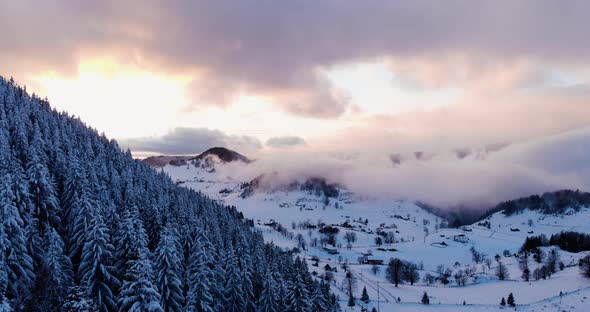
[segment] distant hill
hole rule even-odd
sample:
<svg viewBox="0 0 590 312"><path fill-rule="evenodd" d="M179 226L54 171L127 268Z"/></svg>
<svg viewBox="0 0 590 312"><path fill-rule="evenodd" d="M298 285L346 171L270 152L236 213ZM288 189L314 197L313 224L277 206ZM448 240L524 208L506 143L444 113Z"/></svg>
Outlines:
<svg viewBox="0 0 590 312"><path fill-rule="evenodd" d="M560 190L558 191L545 193L541 195L534 195L500 203L494 208L488 211L483 217L486 217L500 211L505 215L509 216L527 210L537 211L544 214L559 214L566 213L568 209L573 209L574 211L578 211L583 207L590 207L590 193L570 190Z"/></svg>
<svg viewBox="0 0 590 312"><path fill-rule="evenodd" d="M276 191L294 191L296 190L309 192L317 196L322 196L328 198L333 198L338 197L340 191L339 190L340 186L337 184L328 182L325 178L319 177L311 177L302 181L294 180L288 183L276 184L264 180L269 179L268 175L263 174L248 182L241 185L242 191L240 197L245 198L251 196L257 191L267 191L271 192Z"/></svg>
<svg viewBox="0 0 590 312"><path fill-rule="evenodd" d="M590 207L590 193L570 190L560 190L558 191L545 193L541 195L533 195L526 197L501 202L492 208L466 206L448 207L440 207L423 202L416 202L415 204L425 210L449 221L449 225L453 227L458 227L464 225L472 224L488 217L495 213L500 212L507 216L520 213L526 210L536 211L545 214L561 214L566 213L569 208L578 211L583 207Z"/></svg>
<svg viewBox="0 0 590 312"><path fill-rule="evenodd" d="M245 163L249 163L253 161L241 154L232 150L222 147L213 147L198 155L194 156L154 156L143 159L143 162L155 168L161 168L167 165L180 166L186 165L188 163L192 163L198 166L211 166L217 162L226 163L238 161Z"/></svg>

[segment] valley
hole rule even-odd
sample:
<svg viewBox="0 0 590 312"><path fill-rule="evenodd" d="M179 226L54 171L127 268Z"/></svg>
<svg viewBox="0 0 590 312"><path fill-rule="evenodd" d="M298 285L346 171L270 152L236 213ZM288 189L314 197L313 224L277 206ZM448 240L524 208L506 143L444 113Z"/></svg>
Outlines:
<svg viewBox="0 0 590 312"><path fill-rule="evenodd" d="M371 311L374 307L384 311L498 311L504 308L499 303L511 293L516 297L516 309L520 311L585 311L590 305L590 280L581 275L578 263L588 252L572 253L550 247L540 247L545 255L555 249L562 267L548 278L534 279L532 272L528 282L522 278L522 261L519 251L526 237L543 234L549 236L565 231L590 233L590 208L570 209L560 214L544 214L538 211L527 210L507 216L499 211L474 224L450 229L447 221L421 208L410 201L391 198L373 198L359 195L319 178L302 177L299 181L274 185L264 182L264 176L254 177L250 180L232 177L232 171L239 171L240 166L248 166L248 162L227 163L212 155L208 162L187 162L180 165L165 165L160 168L179 184L202 193L224 204L235 206L247 218L253 220L253 226L264 235L265 240L306 259L310 272L317 278L329 281L334 292L338 295L343 311ZM415 265L416 276L412 286L407 280L395 287L387 273L388 262L393 258ZM527 264L531 272L545 264L545 258L538 262L529 257ZM506 275L501 281L497 274L499 264L505 268ZM421 303L425 292L429 297L429 305ZM352 287L354 306L350 306L349 291ZM364 303L361 299L364 290L370 299Z"/></svg>

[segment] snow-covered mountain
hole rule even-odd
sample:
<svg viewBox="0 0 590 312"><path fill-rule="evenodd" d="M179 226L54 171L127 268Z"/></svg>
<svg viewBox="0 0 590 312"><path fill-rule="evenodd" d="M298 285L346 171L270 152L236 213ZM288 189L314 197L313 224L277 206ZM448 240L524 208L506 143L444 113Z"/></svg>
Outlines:
<svg viewBox="0 0 590 312"><path fill-rule="evenodd" d="M101 135L78 119L53 109L47 101L32 95L13 81L0 77L0 229L0 311L212 311L284 311L299 307L308 310L338 312L338 304L327 283L314 279L304 262L278 247L268 243L234 207L225 206L198 193L177 185L167 176L132 158L131 154L123 152L117 142ZM184 162L201 173L214 174L214 168L234 162L249 162L246 158L222 149L213 149L196 157L183 160L178 158L158 159L163 167ZM275 300L279 293L289 300Z"/></svg>
<svg viewBox="0 0 590 312"><path fill-rule="evenodd" d="M318 176L299 177L288 180L277 178L278 173L254 173L250 176L235 177L231 172L250 165L248 161L217 162L205 169L190 162L170 162L160 168L180 184L203 193L228 205L236 206L268 240L287 249L296 248L311 264L310 269L315 275L330 279L333 291L340 297L343 308L347 308L346 274L353 274L355 281L355 297L359 298L364 287L372 300L356 306L357 310L364 306L370 309L377 306L376 299L379 294L381 311L423 311L429 308L434 311L482 311L499 310L500 297L507 297L511 291L517 299L521 311L583 311L589 303L590 281L580 275L577 263L589 252L571 253L563 250L558 251L563 270L558 271L549 279L524 281L522 277L522 259L517 256L526 237L543 234L547 236L565 231L590 233L590 209L586 200L587 193L561 192L501 203L474 224L457 228L448 228L448 221L411 201L363 196L352 192L343 186ZM395 287L389 280L385 267L392 257L416 264L419 280L412 285L406 283ZM539 263L529 258L528 264L531 272L545 267L546 258ZM505 267L508 277L501 281L496 275L499 266ZM426 307L420 303L424 292L428 294L431 305ZM448 272L448 284L442 283L440 277ZM540 247L546 255L555 247ZM540 205L538 198L543 199L547 204Z"/></svg>
<svg viewBox="0 0 590 312"><path fill-rule="evenodd" d="M157 168L161 168L169 165L174 166L191 165L202 168L213 168L216 164L220 164L234 162L250 163L252 161L244 156L234 151L221 147L214 147L198 155L194 156L154 156L144 159L143 161L153 167Z"/></svg>

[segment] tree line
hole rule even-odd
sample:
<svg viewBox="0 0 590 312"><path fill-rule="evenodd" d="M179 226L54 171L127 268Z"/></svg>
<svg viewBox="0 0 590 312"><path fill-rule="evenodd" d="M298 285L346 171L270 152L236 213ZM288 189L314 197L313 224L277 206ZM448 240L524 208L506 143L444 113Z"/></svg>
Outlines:
<svg viewBox="0 0 590 312"><path fill-rule="evenodd" d="M572 231L565 231L551 235L549 239L543 234L536 236L531 236L526 238L524 244L520 247L521 252L527 251L531 251L536 248L546 246L557 246L563 250L575 253L590 250L590 235Z"/></svg>
<svg viewBox="0 0 590 312"><path fill-rule="evenodd" d="M313 279L309 273L306 262L270 244L265 244L260 233L251 228L252 223L233 207L224 206L198 193L176 185L165 173L156 171L132 157L130 151L122 151L116 142L90 128L77 118L51 108L47 100L31 94L11 80L0 77L0 214L0 307L7 311L317 311L335 311L340 308L327 283Z"/></svg>

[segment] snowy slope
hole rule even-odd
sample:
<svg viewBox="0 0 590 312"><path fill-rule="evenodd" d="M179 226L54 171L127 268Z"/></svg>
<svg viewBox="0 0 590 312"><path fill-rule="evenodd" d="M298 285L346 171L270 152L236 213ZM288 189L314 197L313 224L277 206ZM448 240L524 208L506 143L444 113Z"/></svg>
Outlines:
<svg viewBox="0 0 590 312"><path fill-rule="evenodd" d="M340 296L343 308L351 309L346 306L348 296L343 283L346 275L341 265L346 262L357 282L353 292L357 300L356 311L360 311L361 306L376 307L379 288L379 305L382 311L498 311L501 297L506 297L511 291L515 295L519 311L590 311L590 280L582 277L576 264L585 253L573 254L560 250L560 257L566 267L546 280L525 282L520 278L521 274L517 259L512 255L517 252L527 236L543 234L548 236L566 230L590 233L590 208L583 208L577 212L573 210L557 215L548 215L528 210L508 216L498 212L475 224L459 229L444 228L446 221L424 210L413 203L392 198L370 198L351 193L340 187L337 196L331 197L299 189L260 190L245 198L241 196L245 187L255 176L238 179L233 176L227 166L247 166L247 164L230 164L219 162L205 168L188 164L179 166L167 165L161 168L179 183L230 205L234 205L255 223L255 227L264 234L265 239L285 248L303 247L297 241L305 241L305 249L301 248L301 255L307 259L311 271L319 277L325 274L324 266L328 264L339 271L334 272L333 290ZM386 264L392 256L419 264L421 280L412 286L403 284L396 288L385 277ZM461 270L474 271L465 286L458 286L451 276L451 283L445 286L438 284L428 285L421 279L427 274L434 274L439 265L452 269L453 274ZM319 224L333 226L339 229L334 246L322 244L323 234L319 232ZM361 256L371 252L371 259L384 260L376 275L372 271L373 265L359 263ZM494 274L498 265L494 255L500 255L500 260L508 269L509 277L501 282ZM375 241L378 232L391 232L394 243L377 246ZM471 247L490 258L490 265L473 262ZM365 286L371 300L367 305L358 300ZM419 303L424 291L429 294L431 304L427 306ZM357 239L349 245L343 236L348 232L354 233ZM529 260L531 271L542 265ZM465 242L454 241L459 237ZM502 255L506 249L509 256ZM324 246L334 250L325 250Z"/></svg>

